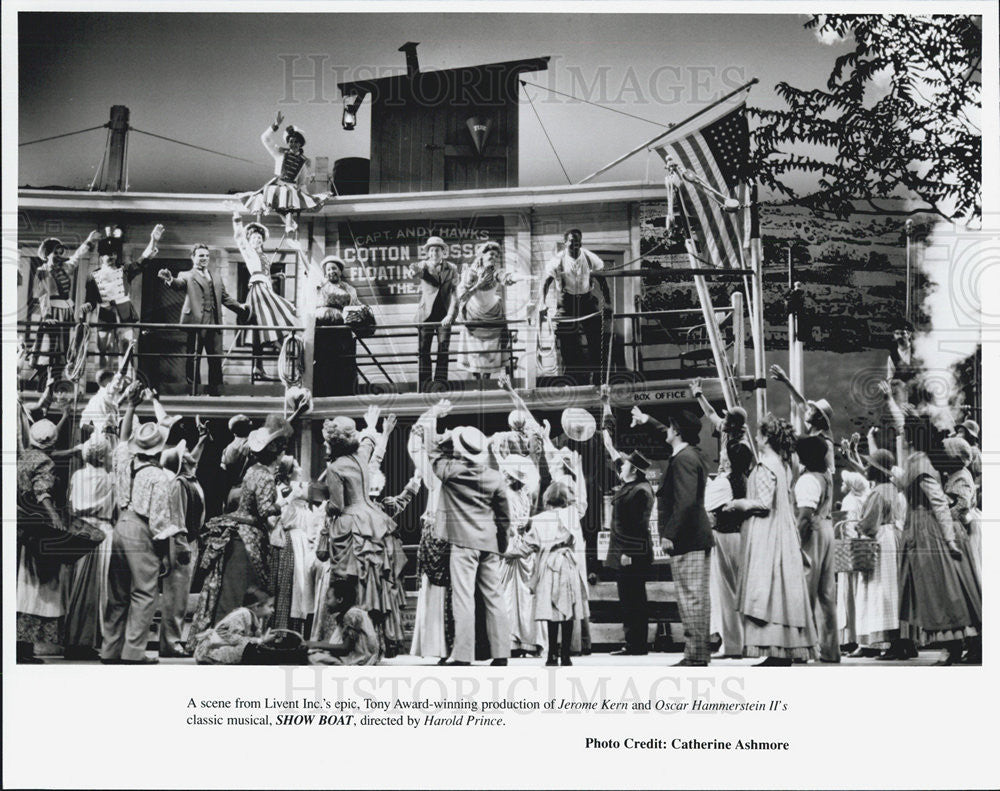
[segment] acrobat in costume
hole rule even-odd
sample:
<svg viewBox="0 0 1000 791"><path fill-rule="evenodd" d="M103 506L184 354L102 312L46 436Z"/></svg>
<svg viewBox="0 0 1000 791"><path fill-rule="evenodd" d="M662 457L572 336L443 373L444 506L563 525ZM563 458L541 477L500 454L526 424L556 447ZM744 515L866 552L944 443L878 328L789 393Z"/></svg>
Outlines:
<svg viewBox="0 0 1000 791"><path fill-rule="evenodd" d="M305 138L301 131L292 126L286 127L284 138L285 146L280 146L277 139L278 125L269 125L261 135L262 144L272 156L275 164L274 177L262 187L254 192L239 196L245 210L255 215L258 222L263 214L270 212L280 215L285 221L286 231L294 231L297 226L294 220L300 212L313 210L321 206L329 196L325 193L317 195L310 194L305 187L312 175L312 161L302 151L305 144Z"/></svg>

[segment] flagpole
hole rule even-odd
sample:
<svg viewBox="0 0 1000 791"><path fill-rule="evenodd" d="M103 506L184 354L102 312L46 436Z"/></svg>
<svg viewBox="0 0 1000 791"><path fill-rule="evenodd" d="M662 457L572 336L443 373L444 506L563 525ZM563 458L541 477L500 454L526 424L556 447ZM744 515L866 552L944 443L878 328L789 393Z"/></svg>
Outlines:
<svg viewBox="0 0 1000 791"><path fill-rule="evenodd" d="M748 82L688 117L675 124L670 125L667 130L661 133L600 169L582 179L578 184L585 184L645 149L654 143L674 132L679 128L697 118L741 92L748 89L760 81L755 77Z"/></svg>
<svg viewBox="0 0 1000 791"><path fill-rule="evenodd" d="M757 184L753 181L750 192L751 210L750 220L751 224L750 243L752 278L752 300L753 304L752 319L755 326L754 341L754 387L758 428L767 414L766 386L767 376L765 354L765 338L763 292L763 258L760 237L759 205Z"/></svg>

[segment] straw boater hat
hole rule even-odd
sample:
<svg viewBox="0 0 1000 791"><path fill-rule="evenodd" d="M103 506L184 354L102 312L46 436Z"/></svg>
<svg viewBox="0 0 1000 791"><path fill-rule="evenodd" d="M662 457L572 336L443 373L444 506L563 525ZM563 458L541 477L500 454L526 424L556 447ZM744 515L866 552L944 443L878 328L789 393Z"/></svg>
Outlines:
<svg viewBox="0 0 1000 791"><path fill-rule="evenodd" d="M488 454L486 437L479 429L472 426L462 426L454 429L451 435L455 451L474 464L481 464L485 462Z"/></svg>
<svg viewBox="0 0 1000 791"><path fill-rule="evenodd" d="M578 442L584 442L590 439L596 432L596 420L590 413L580 407L570 407L563 410L560 421L563 432L571 439Z"/></svg>
<svg viewBox="0 0 1000 791"><path fill-rule="evenodd" d="M63 243L57 238L51 237L42 241L39 246L37 252L38 259L47 260L50 254L58 247L64 247Z"/></svg>
<svg viewBox="0 0 1000 791"><path fill-rule="evenodd" d="M432 247L438 247L447 250L448 246L440 236L430 236L423 245L423 249L426 250Z"/></svg>
<svg viewBox="0 0 1000 791"><path fill-rule="evenodd" d="M151 422L140 424L129 441L129 448L132 453L142 455L158 455L166 445L168 431L163 427Z"/></svg>
<svg viewBox="0 0 1000 791"><path fill-rule="evenodd" d="M182 415L167 415L162 420L158 421L158 425L169 431L171 429L182 419Z"/></svg>
<svg viewBox="0 0 1000 791"><path fill-rule="evenodd" d="M58 436L58 428L56 424L47 419L40 419L32 424L29 430L31 445L37 448L44 450L52 446L55 442Z"/></svg>
<svg viewBox="0 0 1000 791"><path fill-rule="evenodd" d="M511 454L499 460L500 471L512 479L520 482L528 490L537 490L539 483L540 476L537 468L533 461L528 457L516 454Z"/></svg>
<svg viewBox="0 0 1000 791"><path fill-rule="evenodd" d="M267 242L269 238L269 230L263 224L256 222L247 223L244 228L245 237L248 239L252 232L257 232L261 234L264 242Z"/></svg>

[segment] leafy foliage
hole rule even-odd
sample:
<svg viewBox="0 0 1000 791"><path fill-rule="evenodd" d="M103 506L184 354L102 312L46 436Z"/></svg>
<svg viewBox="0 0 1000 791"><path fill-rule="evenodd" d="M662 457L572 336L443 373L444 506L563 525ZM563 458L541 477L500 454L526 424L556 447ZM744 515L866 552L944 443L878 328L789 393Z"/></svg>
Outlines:
<svg viewBox="0 0 1000 791"><path fill-rule="evenodd" d="M951 221L981 218L981 131L968 114L981 107L981 31L978 17L958 15L816 15L805 26L823 37L853 38L854 50L837 57L825 89L803 90L782 82L775 87L788 109L753 110L758 124L753 131L752 166L759 182L785 198L814 210L847 217L858 201L916 195ZM802 196L786 181L791 174L813 173L819 188ZM803 144L819 148L816 154L790 153L789 149Z"/></svg>

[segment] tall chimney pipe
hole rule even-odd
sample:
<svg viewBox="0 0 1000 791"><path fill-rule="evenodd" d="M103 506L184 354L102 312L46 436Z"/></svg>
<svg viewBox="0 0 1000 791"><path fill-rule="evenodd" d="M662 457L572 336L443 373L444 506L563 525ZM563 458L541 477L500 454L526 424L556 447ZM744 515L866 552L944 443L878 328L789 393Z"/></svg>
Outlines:
<svg viewBox="0 0 1000 791"><path fill-rule="evenodd" d="M408 42L400 47L399 51L404 52L406 56L407 74L408 77L414 77L419 71L419 65L416 50L418 42Z"/></svg>

